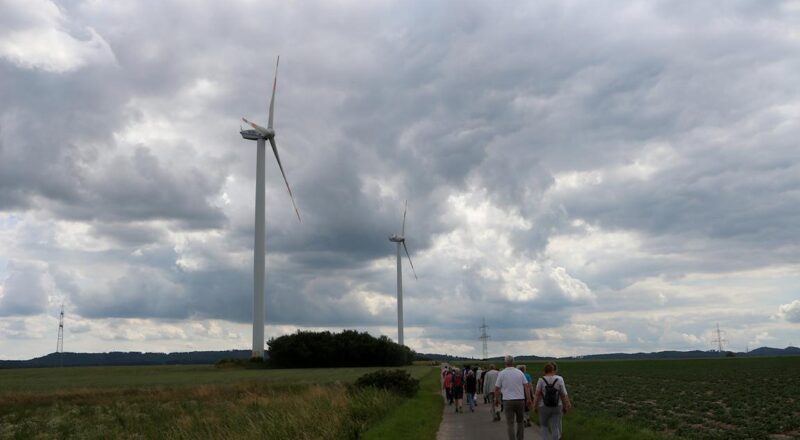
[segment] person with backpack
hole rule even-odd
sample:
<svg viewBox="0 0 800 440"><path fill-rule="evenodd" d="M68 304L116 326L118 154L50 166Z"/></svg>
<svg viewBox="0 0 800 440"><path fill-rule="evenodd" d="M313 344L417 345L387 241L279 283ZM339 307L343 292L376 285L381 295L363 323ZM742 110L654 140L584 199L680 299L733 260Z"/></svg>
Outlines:
<svg viewBox="0 0 800 440"><path fill-rule="evenodd" d="M455 413L463 413L463 405L464 383L462 372L461 370L456 370L452 385L453 393L453 398L455 401Z"/></svg>
<svg viewBox="0 0 800 440"><path fill-rule="evenodd" d="M533 402L534 410L539 415L540 427L543 440L559 440L561 437L561 421L562 413L565 413L571 409L571 402L568 396L566 386L563 377L556 374L556 370L553 363L547 363L544 368L544 376L538 379Z"/></svg>
<svg viewBox="0 0 800 440"><path fill-rule="evenodd" d="M477 380L473 370L468 370L465 380L465 389L467 397L467 401L470 411L473 412L476 405L475 396L477 389Z"/></svg>

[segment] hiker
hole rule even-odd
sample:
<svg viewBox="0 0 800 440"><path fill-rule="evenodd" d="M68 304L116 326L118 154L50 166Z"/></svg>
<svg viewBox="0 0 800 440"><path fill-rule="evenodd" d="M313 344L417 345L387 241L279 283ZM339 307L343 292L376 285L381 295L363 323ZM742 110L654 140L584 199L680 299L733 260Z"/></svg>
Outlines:
<svg viewBox="0 0 800 440"><path fill-rule="evenodd" d="M526 370L526 365L521 364L516 367L524 374L526 379L525 390L525 399L524 426L529 428L531 425L530 416L530 412L532 400L532 377Z"/></svg>
<svg viewBox="0 0 800 440"><path fill-rule="evenodd" d="M488 371L484 372L483 389L484 397L490 406L493 421L500 421L500 415L495 405L494 392L497 377L499 372L494 364L491 364Z"/></svg>
<svg viewBox="0 0 800 440"><path fill-rule="evenodd" d="M538 379L533 403L535 412L539 414L540 427L543 440L559 440L561 437L561 425L562 411L564 414L571 409L571 403L568 396L566 386L563 377L556 374L556 369L553 363L547 363L544 368L544 376Z"/></svg>
<svg viewBox="0 0 800 440"><path fill-rule="evenodd" d="M475 374L472 369L468 371L465 381L465 390L467 398L467 401L470 411L473 412L476 405L475 396L477 388L477 380Z"/></svg>
<svg viewBox="0 0 800 440"><path fill-rule="evenodd" d="M559 420L559 434L560 432L563 437L563 421L564 417L562 416ZM553 365L554 373L554 374L559 376L557 363L554 361L549 362ZM562 414L566 413L562 405Z"/></svg>
<svg viewBox="0 0 800 440"><path fill-rule="evenodd" d="M448 405L453 405L453 400L452 385L454 373L448 369L445 374L444 381L444 387L446 398L448 402Z"/></svg>
<svg viewBox="0 0 800 440"><path fill-rule="evenodd" d="M482 390L484 390L484 379L485 375L488 370L483 368L483 366L480 366L476 374L477 382L477 392L483 396L483 400L485 405L487 402L487 398L486 393Z"/></svg>
<svg viewBox="0 0 800 440"><path fill-rule="evenodd" d="M453 393L453 397L456 406L455 411L457 413L463 413L463 404L464 382L461 370L456 370L452 385Z"/></svg>
<svg viewBox="0 0 800 440"><path fill-rule="evenodd" d="M478 405L477 396L481 391L482 389L480 385L480 366L477 366L473 367L472 371L475 377L476 385L476 389L474 397L473 395L474 405L477 406Z"/></svg>
<svg viewBox="0 0 800 440"><path fill-rule="evenodd" d="M495 405L499 405L500 395L502 392L502 402L506 419L508 440L523 440L524 436L524 427L523 418L525 410L525 388L526 380L524 374L518 369L514 367L514 358L510 355L506 355L504 359L505 367L499 374L495 386ZM514 425L516 421L516 430Z"/></svg>

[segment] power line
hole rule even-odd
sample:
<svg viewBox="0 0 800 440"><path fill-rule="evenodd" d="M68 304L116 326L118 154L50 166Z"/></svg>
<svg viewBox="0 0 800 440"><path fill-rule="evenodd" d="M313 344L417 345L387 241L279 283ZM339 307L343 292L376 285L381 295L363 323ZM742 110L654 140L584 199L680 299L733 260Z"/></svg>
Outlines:
<svg viewBox="0 0 800 440"><path fill-rule="evenodd" d="M723 332L720 330L718 322L716 328L716 338L711 341L714 342L718 344L718 350L721 354L723 351L723 344L727 343L727 340L723 338Z"/></svg>
<svg viewBox="0 0 800 440"><path fill-rule="evenodd" d="M482 322L482 326L478 327L481 329L481 335L479 339L483 340L482 341L482 352L484 360L488 359L488 339L491 337L487 333L488 327L485 322L485 317Z"/></svg>
<svg viewBox="0 0 800 440"><path fill-rule="evenodd" d="M64 308L62 303L60 312L59 323L57 344L57 348L56 353L59 353L60 366L63 366L63 342L64 320Z"/></svg>

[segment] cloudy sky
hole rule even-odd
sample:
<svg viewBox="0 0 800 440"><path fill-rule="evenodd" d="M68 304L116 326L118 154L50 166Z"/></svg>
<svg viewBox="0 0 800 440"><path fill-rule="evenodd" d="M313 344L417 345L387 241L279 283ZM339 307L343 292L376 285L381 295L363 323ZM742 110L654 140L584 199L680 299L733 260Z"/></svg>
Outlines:
<svg viewBox="0 0 800 440"><path fill-rule="evenodd" d="M304 221L298 224L274 159L267 161L267 337L308 329L357 329L396 338L394 247L386 238L400 228L404 200L408 200L407 240L419 279L405 266L406 343L417 351L480 355L479 326L484 317L490 328L490 354L566 355L618 351L713 348L711 329L719 323L731 348L800 345L800 9L797 2L576 2L559 0L530 2L285 1L265 2L0 0L0 359L24 359L55 351L59 307L64 303L66 351L177 351L251 347L255 145L239 137L240 116L265 124L275 58L281 55L275 122L282 159Z"/></svg>

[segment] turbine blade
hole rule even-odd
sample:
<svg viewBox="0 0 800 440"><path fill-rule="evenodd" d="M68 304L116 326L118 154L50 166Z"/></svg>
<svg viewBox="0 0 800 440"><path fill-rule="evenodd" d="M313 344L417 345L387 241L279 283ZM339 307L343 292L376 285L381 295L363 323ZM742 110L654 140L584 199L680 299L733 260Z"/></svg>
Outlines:
<svg viewBox="0 0 800 440"><path fill-rule="evenodd" d="M402 244L412 269L412 273L414 274L415 279L419 279L418 278L414 268L413 263L411 260L409 252L406 245L405 241L403 241Z"/></svg>
<svg viewBox="0 0 800 440"><path fill-rule="evenodd" d="M278 68L279 60L279 56L278 56L276 64L275 76L274 78L272 95L270 103L268 119L268 129L272 129L273 127L274 105L275 99L277 80Z"/></svg>
<svg viewBox="0 0 800 440"><path fill-rule="evenodd" d="M274 137L270 137L269 140L281 172L294 207L298 220L302 222L299 212L294 200L292 191L290 187L283 168L279 155Z"/></svg>
<svg viewBox="0 0 800 440"><path fill-rule="evenodd" d="M401 232L401 236L403 237L405 236L404 229L405 231L405 226L407 207L407 201L406 199L405 203L403 219Z"/></svg>

